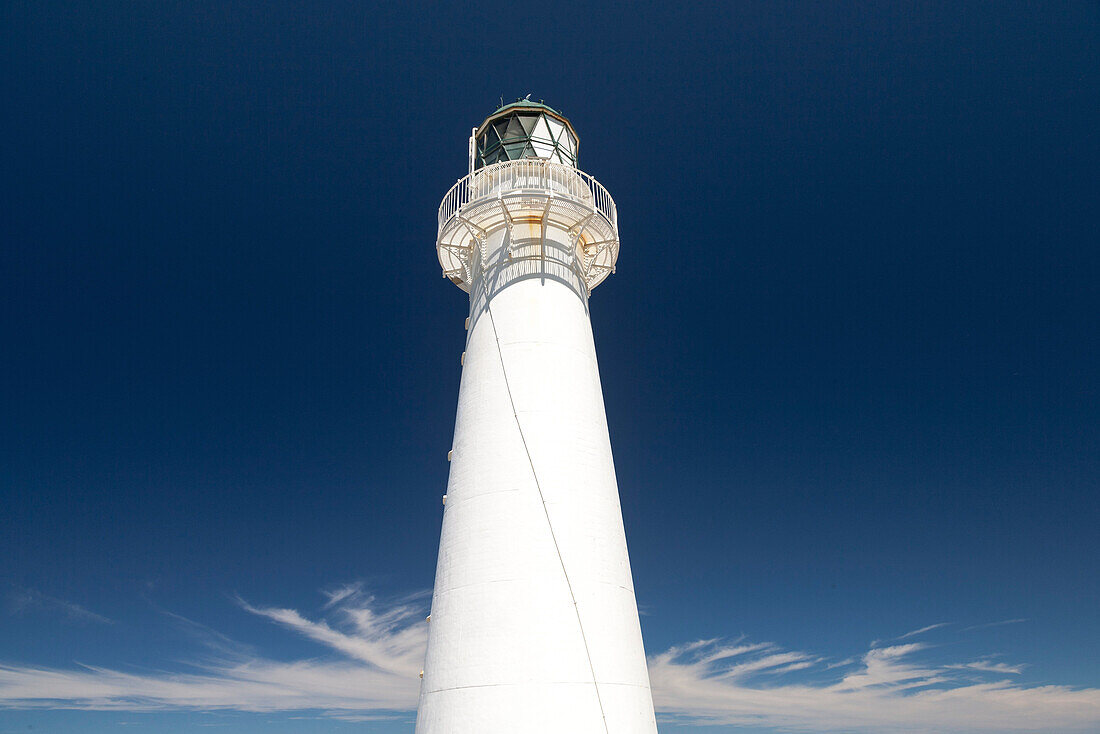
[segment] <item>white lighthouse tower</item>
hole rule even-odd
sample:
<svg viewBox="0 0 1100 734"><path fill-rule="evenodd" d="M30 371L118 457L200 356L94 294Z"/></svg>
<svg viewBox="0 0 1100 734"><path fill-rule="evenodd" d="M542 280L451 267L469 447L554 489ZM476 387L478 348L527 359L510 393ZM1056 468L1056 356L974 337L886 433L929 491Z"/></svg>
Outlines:
<svg viewBox="0 0 1100 734"><path fill-rule="evenodd" d="M499 108L472 134L469 172L445 196L439 210L437 248L444 276L471 295L459 399L416 727L417 734L653 734L656 727L588 309L590 291L614 270L619 248L615 203L597 180L575 168L579 140L569 121L550 107L523 100Z"/></svg>

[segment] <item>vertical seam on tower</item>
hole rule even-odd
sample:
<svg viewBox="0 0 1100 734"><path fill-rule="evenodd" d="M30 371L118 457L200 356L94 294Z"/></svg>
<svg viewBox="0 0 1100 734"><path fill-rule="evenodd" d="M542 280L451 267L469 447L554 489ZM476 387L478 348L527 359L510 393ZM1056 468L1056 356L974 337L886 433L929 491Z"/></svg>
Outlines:
<svg viewBox="0 0 1100 734"><path fill-rule="evenodd" d="M552 524L547 506L528 445L524 434L510 387L499 336L491 310L491 304L487 298L485 309L490 319L506 389L517 427L532 473L533 478L545 516L553 545L559 561L575 612L582 641L590 669L605 734L609 734L606 716L590 650L587 641L577 601Z"/></svg>

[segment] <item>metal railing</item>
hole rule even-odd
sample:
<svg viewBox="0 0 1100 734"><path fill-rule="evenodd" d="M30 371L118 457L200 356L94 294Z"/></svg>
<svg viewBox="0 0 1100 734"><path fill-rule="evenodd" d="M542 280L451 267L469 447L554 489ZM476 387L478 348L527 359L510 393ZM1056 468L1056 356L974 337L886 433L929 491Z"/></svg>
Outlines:
<svg viewBox="0 0 1100 734"><path fill-rule="evenodd" d="M439 208L438 223L440 229L461 209L472 202L514 192L530 191L541 194L549 191L556 197L565 197L595 209L617 230L617 213L614 201L605 188L591 176L571 166L537 159L523 159L504 162L479 169L459 180L445 195Z"/></svg>

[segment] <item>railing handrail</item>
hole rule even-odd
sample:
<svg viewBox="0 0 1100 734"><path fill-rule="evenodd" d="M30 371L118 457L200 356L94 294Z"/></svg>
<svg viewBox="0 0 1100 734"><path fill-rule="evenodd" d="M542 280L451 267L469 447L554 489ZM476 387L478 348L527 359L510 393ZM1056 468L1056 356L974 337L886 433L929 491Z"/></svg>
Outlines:
<svg viewBox="0 0 1100 734"><path fill-rule="evenodd" d="M546 190L590 205L617 230L617 213L614 201L605 188L592 176L569 165L538 159L521 159L498 163L477 170L458 180L443 198L438 211L438 227L441 232L443 227L461 208L474 201L490 198L507 191ZM579 180L583 185L583 196L574 191L574 183ZM528 184L533 176L539 177L537 185L518 185L522 179L523 183ZM514 184L504 189L506 183Z"/></svg>

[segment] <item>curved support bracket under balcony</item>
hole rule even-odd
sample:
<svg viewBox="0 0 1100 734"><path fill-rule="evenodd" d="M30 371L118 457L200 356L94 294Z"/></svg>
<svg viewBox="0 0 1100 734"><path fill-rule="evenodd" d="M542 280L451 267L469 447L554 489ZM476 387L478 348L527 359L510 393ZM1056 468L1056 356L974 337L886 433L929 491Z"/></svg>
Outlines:
<svg viewBox="0 0 1100 734"><path fill-rule="evenodd" d="M517 224L540 228L538 253L544 253L547 233L551 228L562 231L569 239L573 263L589 291L614 271L619 249L616 208L613 200L604 187L592 177L570 166L536 159L503 162L479 169L459 180L445 196L439 208L437 250L444 276L469 293L475 275L472 271L474 249L483 250L489 234L505 227L510 234Z"/></svg>

